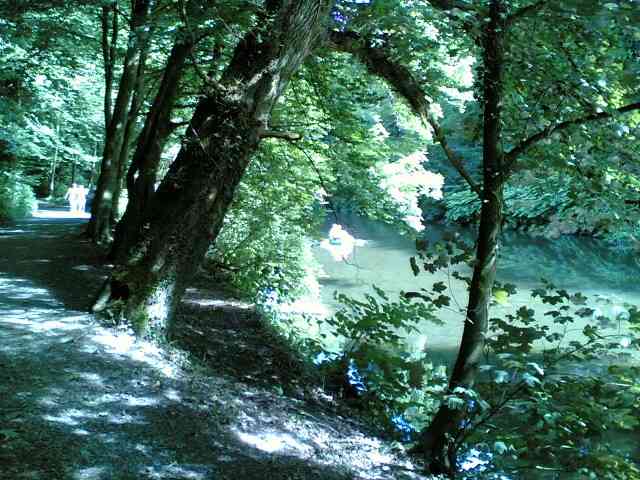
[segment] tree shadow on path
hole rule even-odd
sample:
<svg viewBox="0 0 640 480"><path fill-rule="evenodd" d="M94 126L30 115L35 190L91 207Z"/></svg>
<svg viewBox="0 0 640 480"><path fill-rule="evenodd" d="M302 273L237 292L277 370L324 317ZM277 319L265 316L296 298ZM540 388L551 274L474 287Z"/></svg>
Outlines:
<svg viewBox="0 0 640 480"><path fill-rule="evenodd" d="M390 451L381 441L366 436L355 425L298 401L208 370L190 369L153 344L134 339L131 335L101 327L85 310L107 271L99 266L99 255L77 236L82 228L80 220L32 219L0 230L0 479L234 479L239 476L248 479L366 479L421 478L406 460Z"/></svg>

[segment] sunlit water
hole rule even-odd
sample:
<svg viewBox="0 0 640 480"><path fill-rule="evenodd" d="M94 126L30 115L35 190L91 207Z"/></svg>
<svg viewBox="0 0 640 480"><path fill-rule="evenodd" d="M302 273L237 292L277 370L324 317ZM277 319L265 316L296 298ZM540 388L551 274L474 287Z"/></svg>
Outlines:
<svg viewBox="0 0 640 480"><path fill-rule="evenodd" d="M491 317L503 317L524 305L535 310L539 318L544 318L543 313L550 308L531 296L531 290L542 285L541 278L551 280L557 287L567 289L570 293L579 291L590 298L589 305L600 313L613 319L608 325L607 333L622 332L623 322L616 321L624 311L624 303L640 304L640 261L632 252L624 253L608 248L600 242L586 238L566 237L550 240L508 232L503 237L498 264L498 280L517 285L518 293L509 297L506 305L494 305L491 310ZM349 215L340 219L346 231L361 241L346 260L340 260L322 243L314 248L314 253L323 270L320 293L321 302L329 312L335 311L337 304L333 297L335 291L356 297L372 292L371 286L376 285L385 291L391 299L397 298L401 292L427 288L434 282L443 281L450 289L445 293L451 297L451 306L437 313L443 324L426 323L420 326L421 333L412 335L407 339L411 347L421 349L425 346L435 360L450 363L456 353L461 336L464 316L460 312L466 306L467 294L465 284L451 277L450 272L442 271L432 274L422 273L417 277L412 274L408 259L416 253L414 240L398 234L393 227ZM571 326L568 339L576 338L587 323L598 324L594 318L587 318ZM424 233L431 241L440 239L445 231L445 226L428 226ZM471 237L471 231L461 231L463 235ZM326 225L326 235L331 225Z"/></svg>

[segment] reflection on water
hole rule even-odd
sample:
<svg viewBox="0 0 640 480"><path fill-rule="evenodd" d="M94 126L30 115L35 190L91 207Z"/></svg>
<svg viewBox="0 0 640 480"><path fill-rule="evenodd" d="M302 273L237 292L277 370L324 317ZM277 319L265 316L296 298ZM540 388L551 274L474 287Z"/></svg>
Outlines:
<svg viewBox="0 0 640 480"><path fill-rule="evenodd" d="M615 317L623 303L640 303L640 262L634 255L610 250L597 241L585 238L569 237L552 240L531 237L507 231L504 236L499 255L498 277L499 281L516 284L519 293L510 297L507 304L492 307L491 316L502 316L513 312L522 305L539 310L547 308L530 297L531 290L541 285L540 278L547 278L559 287L581 292L600 301L593 305L603 314ZM409 266L409 257L415 254L414 239L399 235L393 227L353 216L343 216L341 220L344 227L353 237L365 240L364 244L354 248L352 253L345 261L336 261L335 256L318 246L313 252L325 271L321 281L321 302L333 311L337 306L333 296L334 291L357 297L371 292L371 285L375 284L387 292L392 299L401 292L429 286L433 282L442 281L449 286L448 294L452 299L451 306L439 314L445 325L426 324L421 327L421 334L410 337L408 342L418 348L426 339L427 347L437 361L450 362L457 349L461 335L464 316L461 312L466 305L467 295L465 285L454 279L445 271L414 276ZM423 233L431 241L441 239L447 228L437 225L428 227ZM462 235L472 239L471 231L458 230ZM575 335L579 335L583 325L575 325ZM614 329L619 326L614 321L609 327ZM324 231L327 236L330 225Z"/></svg>

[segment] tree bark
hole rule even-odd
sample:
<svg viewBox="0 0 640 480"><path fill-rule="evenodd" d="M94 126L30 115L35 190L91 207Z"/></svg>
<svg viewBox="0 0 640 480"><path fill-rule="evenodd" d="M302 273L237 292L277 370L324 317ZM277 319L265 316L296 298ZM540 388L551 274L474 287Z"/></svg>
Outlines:
<svg viewBox="0 0 640 480"><path fill-rule="evenodd" d="M144 72L149 49L149 42L147 41L142 48L138 65L138 69L131 102L124 131L122 144L117 161L117 170L111 209L110 225L116 225L118 218L120 197L126 170L127 170L129 157L136 122L145 97L145 79Z"/></svg>
<svg viewBox="0 0 640 480"><path fill-rule="evenodd" d="M448 386L449 394L456 394L455 389L459 387L470 389L474 386L485 343L489 317L488 312L495 278L499 239L503 217L504 154L501 145L501 105L503 90L504 44L504 9L503 0L491 0L489 20L483 35L483 95L484 105L483 128L483 181L481 214L473 273L469 291L469 297L460 349ZM416 451L424 453L429 460L431 473L447 475L454 479L457 466L458 435L464 428L465 421L471 413L470 408L452 409L444 402L429 426L422 432Z"/></svg>
<svg viewBox="0 0 640 480"><path fill-rule="evenodd" d="M152 105L146 117L144 126L138 138L133 158L126 175L126 182L128 194L128 202L124 215L116 227L115 234L110 256L114 261L121 263L137 239L137 235L141 228L143 218L142 215L148 206L153 195L157 178L157 171L165 143L171 131L170 118L177 96L178 86L183 73L187 57L193 46L191 37L179 34L167 61L159 89L155 97Z"/></svg>
<svg viewBox="0 0 640 480"><path fill-rule="evenodd" d="M208 247L216 238L237 186L260 140L262 131L267 130L272 108L319 36L323 19L327 19L331 2L327 0L272 0L265 3L265 15L258 22L259 26L240 41L220 81L205 98L199 101L177 158L155 194L147 212L141 235L122 265L117 266L96 301L94 311L109 310L112 314L125 316L139 333L146 331L159 337L170 331L174 313L187 285L204 256Z"/></svg>
<svg viewBox="0 0 640 480"><path fill-rule="evenodd" d="M113 75L115 64L118 30L118 23L117 2L115 1L110 5L106 5L102 7L101 21L102 31L101 42L104 66L105 82L104 108L105 126L105 131L111 122L112 105ZM111 14L111 24L109 20Z"/></svg>
<svg viewBox="0 0 640 480"><path fill-rule="evenodd" d="M60 117L58 116L57 118L55 139L54 154L52 162L50 178L49 187L49 198L53 198L55 190L55 181L56 171L58 160L59 146L60 140Z"/></svg>
<svg viewBox="0 0 640 480"><path fill-rule="evenodd" d="M132 15L128 46L124 61L123 71L116 100L109 125L106 131L106 135L100 174L97 184L96 193L92 204L91 217L87 229L88 234L96 243L105 244L110 243L112 226L111 221L114 190L117 174L117 164L124 140L126 123L136 79L141 53L148 38L147 23L150 8L153 0L132 0Z"/></svg>

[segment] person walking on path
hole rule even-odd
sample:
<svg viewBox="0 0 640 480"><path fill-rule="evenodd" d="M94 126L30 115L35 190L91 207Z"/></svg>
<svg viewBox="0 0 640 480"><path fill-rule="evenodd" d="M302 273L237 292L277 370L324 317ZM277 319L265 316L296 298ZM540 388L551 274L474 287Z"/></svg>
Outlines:
<svg viewBox="0 0 640 480"><path fill-rule="evenodd" d="M86 198L88 190L84 186L73 183L71 187L67 191L64 198L69 201L70 212L74 214L83 213L85 209L86 202Z"/></svg>
<svg viewBox="0 0 640 480"><path fill-rule="evenodd" d="M77 190L77 197L78 205L77 203L78 211L79 213L83 213L85 212L87 196L89 189L87 188L82 185L78 185Z"/></svg>

